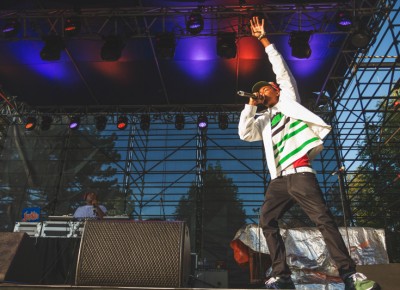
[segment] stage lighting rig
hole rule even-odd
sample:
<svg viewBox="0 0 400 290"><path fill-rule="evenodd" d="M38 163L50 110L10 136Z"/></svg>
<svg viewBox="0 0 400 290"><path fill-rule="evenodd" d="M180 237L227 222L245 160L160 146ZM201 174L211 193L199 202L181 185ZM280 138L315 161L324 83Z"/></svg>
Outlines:
<svg viewBox="0 0 400 290"><path fill-rule="evenodd" d="M97 131L102 131L106 128L107 122L107 117L105 116L96 116L95 119L95 123Z"/></svg>
<svg viewBox="0 0 400 290"><path fill-rule="evenodd" d="M229 122L228 115L224 113L220 113L218 117L218 121L219 127L221 130L224 130L228 128Z"/></svg>
<svg viewBox="0 0 400 290"><path fill-rule="evenodd" d="M77 130L79 128L80 124L80 117L78 116L72 116L70 119L69 128L72 130Z"/></svg>
<svg viewBox="0 0 400 290"><path fill-rule="evenodd" d="M119 116L117 122L117 127L119 130L123 130L127 127L128 123L128 118L125 116Z"/></svg>
<svg viewBox="0 0 400 290"><path fill-rule="evenodd" d="M177 114L175 117L175 127L177 130L181 130L184 129L185 123L185 116L182 114Z"/></svg>
<svg viewBox="0 0 400 290"><path fill-rule="evenodd" d="M141 114L141 119L140 126L143 131L148 131L150 127L150 116L147 114L143 114L142 116Z"/></svg>
<svg viewBox="0 0 400 290"><path fill-rule="evenodd" d="M155 40L155 46L157 55L161 58L167 59L171 59L173 58L175 54L176 42L175 34L172 32L167 32L163 33L160 33L156 35Z"/></svg>
<svg viewBox="0 0 400 290"><path fill-rule="evenodd" d="M292 48L292 56L301 59L310 57L312 52L309 43L310 37L312 33L312 31L295 31L290 33L289 44Z"/></svg>
<svg viewBox="0 0 400 290"><path fill-rule="evenodd" d="M123 48L124 48L125 44L121 36L117 35L112 35L104 38L105 41L101 49L101 56L102 60L107 61L117 61L121 57Z"/></svg>
<svg viewBox="0 0 400 290"><path fill-rule="evenodd" d="M219 57L228 58L226 59L235 58L236 56L237 51L236 42L236 33L234 32L223 32L221 31L217 33L217 54Z"/></svg>
<svg viewBox="0 0 400 290"><path fill-rule="evenodd" d="M40 53L40 56L42 60L52 61L55 60L59 60L61 56L61 51L64 47L64 45L63 41L61 37L57 35L49 35L44 37L44 40L45 44Z"/></svg>
<svg viewBox="0 0 400 290"><path fill-rule="evenodd" d="M25 124L25 128L27 131L31 131L35 129L37 122L37 121L36 117L34 117L30 116L32 117L28 117Z"/></svg>
<svg viewBox="0 0 400 290"><path fill-rule="evenodd" d="M79 34L79 33L81 29L81 22L79 17L70 17L65 20L64 27L64 34L67 36L73 36Z"/></svg>
<svg viewBox="0 0 400 290"><path fill-rule="evenodd" d="M18 20L19 19L7 19L2 29L3 36L6 38L11 38L15 36L19 33L20 29L20 24Z"/></svg>
<svg viewBox="0 0 400 290"><path fill-rule="evenodd" d="M351 29L353 22L352 24L352 19L351 14L347 11L341 10L337 12L336 19L336 25L340 31L348 31Z"/></svg>
<svg viewBox="0 0 400 290"><path fill-rule="evenodd" d="M193 11L189 16L186 22L186 28L189 33L193 35L197 35L198 34L203 30L204 26L204 20L200 12L201 11Z"/></svg>
<svg viewBox="0 0 400 290"><path fill-rule="evenodd" d="M41 117L40 129L43 131L45 131L49 130L53 121L53 118L51 116L45 115Z"/></svg>
<svg viewBox="0 0 400 290"><path fill-rule="evenodd" d="M199 129L204 130L208 127L208 119L206 115L201 115L198 117L197 124Z"/></svg>

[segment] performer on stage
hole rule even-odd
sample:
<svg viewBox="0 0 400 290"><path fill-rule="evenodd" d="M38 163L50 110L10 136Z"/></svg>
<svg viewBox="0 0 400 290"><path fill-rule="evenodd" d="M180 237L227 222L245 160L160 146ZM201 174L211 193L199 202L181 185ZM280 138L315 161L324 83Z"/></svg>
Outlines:
<svg viewBox="0 0 400 290"><path fill-rule="evenodd" d="M239 135L242 140L249 141L263 141L268 166L271 177L271 181L267 189L261 211L260 222L270 253L272 261L272 276L266 283L266 289L296 289L291 277L291 272L286 262L286 253L284 243L279 231L278 220L297 202L321 232L331 257L336 263L340 276L345 283L345 289L380 289L378 284L366 278L363 274L356 272L356 264L351 258L341 235L330 211L325 202L314 171L311 166L311 160L322 150L323 144L322 140L332 129L319 117L301 105L296 82L285 61L275 47L267 38L264 27L264 18L260 21L256 16L250 22L252 36L256 37L264 47L276 77L276 82L258 81L252 88L253 97L249 98L249 102L241 113L239 124ZM256 114L257 108L261 104L267 108L259 114Z"/></svg>
<svg viewBox="0 0 400 290"><path fill-rule="evenodd" d="M106 215L107 211L107 210L104 205L99 205L98 201L97 200L97 195L93 192L89 192L84 194L83 198L86 203L86 205L81 206L77 208L74 214L74 218L82 219L85 218L96 218L101 219Z"/></svg>

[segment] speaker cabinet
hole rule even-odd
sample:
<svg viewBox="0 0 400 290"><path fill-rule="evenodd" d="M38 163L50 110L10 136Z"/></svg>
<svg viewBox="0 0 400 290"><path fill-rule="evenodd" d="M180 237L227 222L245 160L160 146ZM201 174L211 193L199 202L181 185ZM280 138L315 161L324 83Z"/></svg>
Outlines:
<svg viewBox="0 0 400 290"><path fill-rule="evenodd" d="M209 270L197 270L195 273L195 279L193 288L228 288L228 271L226 270L215 269L211 269Z"/></svg>
<svg viewBox="0 0 400 290"><path fill-rule="evenodd" d="M0 282L9 282L32 283L39 283L41 276L40 271L41 265L38 264L40 260L34 246L33 242L26 233L20 233L0 232Z"/></svg>
<svg viewBox="0 0 400 290"><path fill-rule="evenodd" d="M368 279L375 281L380 285L382 290L389 289L387 290L394 289L399 289L400 281L400 263L392 263L388 264L364 265L357 265L357 271L362 273L366 275Z"/></svg>
<svg viewBox="0 0 400 290"><path fill-rule="evenodd" d="M187 287L190 271L190 242L188 229L184 222L148 221L122 221L100 220L88 220L85 224L82 236L77 265L75 285L89 286L164 287Z"/></svg>

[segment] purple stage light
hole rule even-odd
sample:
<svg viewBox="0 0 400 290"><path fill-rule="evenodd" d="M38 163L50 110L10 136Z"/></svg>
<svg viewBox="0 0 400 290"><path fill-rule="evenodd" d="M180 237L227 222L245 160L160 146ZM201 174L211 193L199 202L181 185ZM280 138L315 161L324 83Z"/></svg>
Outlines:
<svg viewBox="0 0 400 290"><path fill-rule="evenodd" d="M198 117L198 122L197 120L198 127L199 129L203 129L207 128L208 124L208 120L207 116L203 115L202 115Z"/></svg>
<svg viewBox="0 0 400 290"><path fill-rule="evenodd" d="M80 118L75 116L76 117L73 117L70 119L69 128L73 130L75 130L79 128L80 122Z"/></svg>

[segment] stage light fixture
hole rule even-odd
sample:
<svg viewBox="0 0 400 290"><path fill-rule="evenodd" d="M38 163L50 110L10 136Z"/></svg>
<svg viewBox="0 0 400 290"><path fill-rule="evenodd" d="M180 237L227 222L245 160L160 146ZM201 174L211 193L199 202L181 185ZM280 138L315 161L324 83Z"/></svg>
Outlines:
<svg viewBox="0 0 400 290"><path fill-rule="evenodd" d="M228 128L229 122L228 115L224 113L220 113L222 114L219 114L218 119L219 128L222 130L224 130Z"/></svg>
<svg viewBox="0 0 400 290"><path fill-rule="evenodd" d="M189 33L193 35L197 35L198 34L203 30L204 26L204 20L200 12L194 11L189 15L189 16L186 22L186 28Z"/></svg>
<svg viewBox="0 0 400 290"><path fill-rule="evenodd" d="M117 122L117 127L119 130L123 130L127 127L128 123L128 118L125 116L119 116Z"/></svg>
<svg viewBox="0 0 400 290"><path fill-rule="evenodd" d="M336 19L336 24L339 30L344 31L348 31L351 29L352 25L352 19L351 14L347 11L343 11L341 10L337 12Z"/></svg>
<svg viewBox="0 0 400 290"><path fill-rule="evenodd" d="M184 129L185 123L185 116L182 114L177 114L175 117L175 127L177 130L181 130Z"/></svg>
<svg viewBox="0 0 400 290"><path fill-rule="evenodd" d="M43 131L49 130L53 121L53 118L51 116L45 115L41 117L40 129Z"/></svg>
<svg viewBox="0 0 400 290"><path fill-rule="evenodd" d="M74 116L70 118L69 128L72 130L77 130L79 128L80 124L80 117L78 116Z"/></svg>
<svg viewBox="0 0 400 290"><path fill-rule="evenodd" d="M157 55L161 58L167 59L171 59L174 57L176 45L176 41L175 34L172 32L168 32L164 33L160 33L156 35L155 40L155 46Z"/></svg>
<svg viewBox="0 0 400 290"><path fill-rule="evenodd" d="M147 114L143 114L142 116L141 114L141 119L140 126L142 130L147 131L149 130L150 126L150 116Z"/></svg>
<svg viewBox="0 0 400 290"><path fill-rule="evenodd" d="M117 35L112 35L104 38L105 41L101 49L101 56L102 60L107 61L116 61L121 57L122 51L125 45L125 44L121 36Z"/></svg>
<svg viewBox="0 0 400 290"><path fill-rule="evenodd" d="M44 36L44 40L45 44L40 53L40 56L42 60L49 60L47 61L59 60L61 56L61 51L64 47L64 45L63 41L61 37L57 35L49 35L45 37Z"/></svg>
<svg viewBox="0 0 400 290"><path fill-rule="evenodd" d="M199 129L203 129L202 130L207 128L208 126L208 119L206 115L201 115L198 117L197 124Z"/></svg>
<svg viewBox="0 0 400 290"><path fill-rule="evenodd" d="M236 33L234 32L218 32L217 35L217 54L219 57L228 58L226 59L235 58L236 56L237 51L236 42Z"/></svg>
<svg viewBox="0 0 400 290"><path fill-rule="evenodd" d="M30 116L32 117L28 117L25 124L25 129L28 131L34 130L36 126L37 122L37 121L36 117L34 117Z"/></svg>
<svg viewBox="0 0 400 290"><path fill-rule="evenodd" d="M292 48L292 56L301 59L310 57L312 52L309 44L309 40L312 32L310 31L295 31L290 33L289 44Z"/></svg>
<svg viewBox="0 0 400 290"><path fill-rule="evenodd" d="M6 38L11 38L17 35L20 29L20 24L18 20L16 19L7 19L2 29L3 36Z"/></svg>
<svg viewBox="0 0 400 290"><path fill-rule="evenodd" d="M107 122L107 117L105 116L96 116L95 119L96 130L98 131L102 131L106 128Z"/></svg>
<svg viewBox="0 0 400 290"><path fill-rule="evenodd" d="M352 33L350 41L355 48L366 48L368 45L371 39L371 36L367 29L360 26L362 25L358 24L357 27L353 33Z"/></svg>
<svg viewBox="0 0 400 290"><path fill-rule="evenodd" d="M70 17L65 20L64 27L64 34L67 36L72 36L76 35L80 32L81 28L81 22L79 17Z"/></svg>

